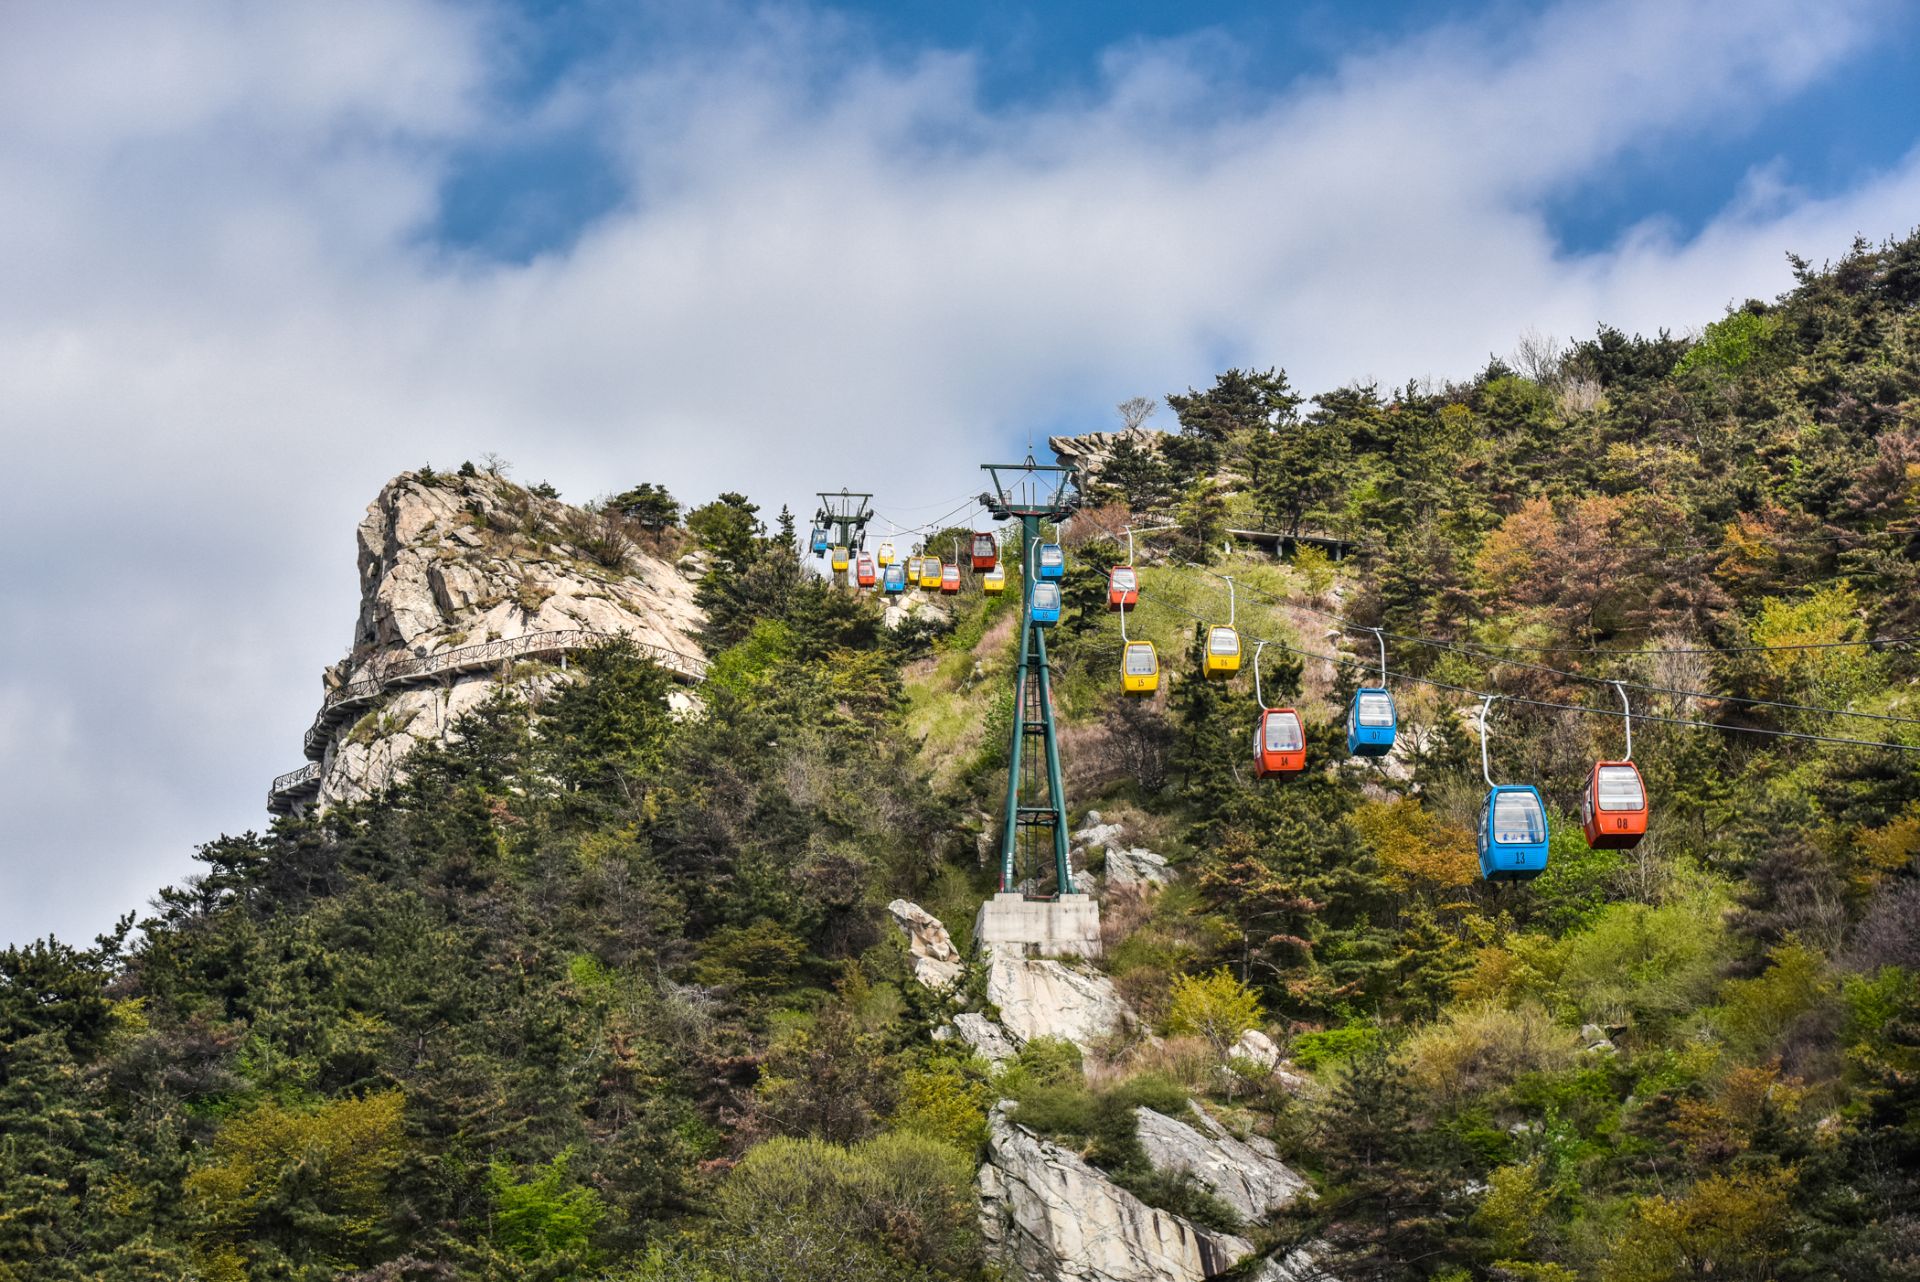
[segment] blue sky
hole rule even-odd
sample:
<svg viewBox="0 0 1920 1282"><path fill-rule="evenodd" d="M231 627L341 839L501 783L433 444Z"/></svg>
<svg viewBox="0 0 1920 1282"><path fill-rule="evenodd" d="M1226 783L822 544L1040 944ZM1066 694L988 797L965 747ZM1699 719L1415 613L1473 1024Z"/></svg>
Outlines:
<svg viewBox="0 0 1920 1282"><path fill-rule="evenodd" d="M1685 331L1789 285L1788 250L1821 260L1920 223L1920 10L1895 0L1579 0L1526 4L1159 5L534 3L488 0L97 0L9 7L0 52L0 438L9 465L0 633L0 938L89 935L190 870L193 843L261 824L266 780L296 764L323 667L343 653L358 603L353 525L394 472L494 453L579 500L655 480L690 502L730 489L803 510L816 489L873 489L879 511L934 512L979 489L978 463L1051 431L1112 427L1117 401L1205 385L1227 364L1284 366L1303 389L1469 376L1530 331L1568 339L1600 325Z"/></svg>
<svg viewBox="0 0 1920 1282"><path fill-rule="evenodd" d="M930 49L968 52L978 59L978 99L987 110L1011 111L1097 96L1112 51L1155 42L1189 42L1206 48L1226 109L1334 71L1341 60L1448 22L1491 28L1525 23L1551 5L1512 3L1221 3L1203 7L1123 0L1045 6L981 0L975 3L854 3L817 8L841 17L866 55L906 62ZM1822 78L1791 94L1754 98L1745 109L1679 122L1624 150L1616 167L1551 192L1540 208L1557 241L1569 252L1599 251L1648 218L1667 221L1677 235L1695 235L1726 203L1755 165L1771 166L1778 180L1812 196L1832 195L1895 163L1913 146L1920 113L1920 10L1897 6L1880 15L1881 36L1857 52L1844 75ZM558 249L634 193L591 122L523 143L471 146L458 156L430 234L449 246L512 260ZM521 3L512 18L515 65L499 90L515 104L534 104L579 69L664 43L717 38L708 22L623 3Z"/></svg>

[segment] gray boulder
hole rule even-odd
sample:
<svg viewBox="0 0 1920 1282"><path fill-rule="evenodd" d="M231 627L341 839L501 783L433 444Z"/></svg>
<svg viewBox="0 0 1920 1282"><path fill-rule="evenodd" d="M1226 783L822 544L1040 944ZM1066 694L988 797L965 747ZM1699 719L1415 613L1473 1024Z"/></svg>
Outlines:
<svg viewBox="0 0 1920 1282"><path fill-rule="evenodd" d="M998 1107L990 1117L987 1161L978 1177L983 1230L990 1255L1014 1277L1049 1282L1199 1282L1219 1276L1252 1252L1251 1243L1237 1236L1202 1229L1171 1213L1148 1206L1071 1152L1016 1124Z"/></svg>
<svg viewBox="0 0 1920 1282"><path fill-rule="evenodd" d="M1105 874L1107 885L1111 888L1143 888L1163 886L1173 880L1175 874L1165 857L1143 847L1108 846L1106 853Z"/></svg>
<svg viewBox="0 0 1920 1282"><path fill-rule="evenodd" d="M896 899L888 905L888 913L907 937L909 951L914 960L915 978L926 987L941 991L950 989L961 973L962 959L943 924L920 906L904 899Z"/></svg>
<svg viewBox="0 0 1920 1282"><path fill-rule="evenodd" d="M988 951L987 999L999 1008L1002 1026L1020 1045L1037 1037L1053 1037L1072 1042L1089 1053L1099 1042L1134 1023L1133 1012L1108 977L1096 971L1049 958L1029 958L1013 955L1007 948L994 947Z"/></svg>
<svg viewBox="0 0 1920 1282"><path fill-rule="evenodd" d="M1143 1107L1137 1110L1137 1133L1143 1149L1156 1171L1188 1173L1206 1190L1234 1209L1244 1222L1254 1225L1302 1195L1313 1196L1307 1182L1280 1161L1271 1143L1258 1136L1246 1141L1235 1138L1196 1105L1192 1124Z"/></svg>
<svg viewBox="0 0 1920 1282"><path fill-rule="evenodd" d="M954 1016L950 1025L956 1035L984 1058L995 1064L1014 1057L1017 1053L1017 1047L1000 1026L982 1014L971 1012L964 1012Z"/></svg>

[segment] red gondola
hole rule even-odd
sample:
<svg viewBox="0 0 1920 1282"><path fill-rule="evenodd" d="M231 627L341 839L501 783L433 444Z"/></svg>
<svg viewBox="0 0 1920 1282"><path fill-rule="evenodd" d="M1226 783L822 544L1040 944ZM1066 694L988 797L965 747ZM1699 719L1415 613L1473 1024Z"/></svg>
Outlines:
<svg viewBox="0 0 1920 1282"><path fill-rule="evenodd" d="M1297 774L1305 769L1306 753L1303 728L1298 712L1292 708L1262 709L1255 729L1254 740L1256 776L1263 778L1271 776Z"/></svg>
<svg viewBox="0 0 1920 1282"><path fill-rule="evenodd" d="M1644 780L1631 761L1631 711L1623 684L1614 682L1623 704L1627 752L1621 760L1596 762L1581 796L1582 829L1591 849L1624 849L1634 847L1646 833L1650 807Z"/></svg>
<svg viewBox="0 0 1920 1282"><path fill-rule="evenodd" d="M972 535L971 556L972 568L977 571L991 570L997 565L998 557L997 540L993 534L977 532Z"/></svg>
<svg viewBox="0 0 1920 1282"><path fill-rule="evenodd" d="M961 582L961 573L959 565L950 563L942 565L939 589L942 594L952 595L960 592Z"/></svg>
<svg viewBox="0 0 1920 1282"><path fill-rule="evenodd" d="M874 587L878 578L873 557L863 554L856 559L856 580L859 587Z"/></svg>
<svg viewBox="0 0 1920 1282"><path fill-rule="evenodd" d="M1138 604L1138 575L1133 565L1114 566L1110 571L1108 587L1108 610L1114 612L1126 611Z"/></svg>
<svg viewBox="0 0 1920 1282"><path fill-rule="evenodd" d="M1295 708L1265 708L1260 681L1260 658L1266 642L1261 640L1256 647L1254 662L1256 704L1261 708L1253 733L1253 743L1256 778L1299 774L1306 766L1306 748L1303 722Z"/></svg>
<svg viewBox="0 0 1920 1282"><path fill-rule="evenodd" d="M1581 798L1582 827L1589 846L1595 849L1625 849L1635 846L1645 834L1649 816L1649 807L1644 781L1630 761L1598 762L1594 767Z"/></svg>

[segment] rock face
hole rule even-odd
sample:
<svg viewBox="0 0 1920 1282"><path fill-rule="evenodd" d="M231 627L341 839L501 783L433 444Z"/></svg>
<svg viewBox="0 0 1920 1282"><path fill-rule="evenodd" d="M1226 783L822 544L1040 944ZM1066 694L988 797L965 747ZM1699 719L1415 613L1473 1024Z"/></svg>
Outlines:
<svg viewBox="0 0 1920 1282"><path fill-rule="evenodd" d="M1089 1053L1101 1040L1132 1025L1134 1014L1107 976L1049 958L1024 958L995 947L988 952L987 997L999 1009L1003 1027L1016 1043L1022 1044L1036 1037L1056 1037L1072 1042Z"/></svg>
<svg viewBox="0 0 1920 1282"><path fill-rule="evenodd" d="M914 977L926 987L941 991L949 990L962 972L962 959L943 924L920 906L904 899L897 899L888 904L888 912L907 937L910 955L914 958Z"/></svg>
<svg viewBox="0 0 1920 1282"><path fill-rule="evenodd" d="M1249 1065L1274 1083L1295 1094L1310 1092L1313 1088L1312 1080L1301 1074L1290 1061L1286 1060L1273 1040L1260 1030L1248 1029L1228 1052L1228 1062L1242 1061L1236 1068L1244 1074ZM1235 1070L1223 1068L1223 1074Z"/></svg>
<svg viewBox="0 0 1920 1282"><path fill-rule="evenodd" d="M536 494L490 472L469 475L402 473L383 488L357 529L362 604L349 655L323 673L327 693L377 687L378 695L335 724L323 717L309 737L308 756L319 763L318 800L321 805L362 797L386 785L406 752L421 741L443 737L455 719L484 700L503 680L535 694L555 679L552 665L562 653L598 634L622 633L691 673L705 666L690 634L703 622L691 582L665 560L646 552L609 520ZM431 681L385 687L393 675L455 653L479 655L472 664L460 659ZM523 639L541 662L516 662L515 639ZM570 634L574 639L548 646L537 638ZM482 646L503 651L498 662L485 661Z"/></svg>
<svg viewBox="0 0 1920 1282"><path fill-rule="evenodd" d="M982 1014L971 1012L963 1012L955 1016L951 1023L957 1036L990 1062L995 1064L1014 1057L1017 1053L1017 1047L1000 1026Z"/></svg>
<svg viewBox="0 0 1920 1282"><path fill-rule="evenodd" d="M1176 874L1165 857L1144 847L1129 845L1122 823L1105 821L1099 811L1088 811L1085 826L1071 834L1076 867L1092 847L1102 847L1105 852L1104 885L1106 889L1127 889L1142 890L1168 884Z"/></svg>
<svg viewBox="0 0 1920 1282"><path fill-rule="evenodd" d="M1257 1136L1245 1141L1236 1139L1195 1104L1191 1121L1173 1118L1147 1108L1137 1109L1137 1135L1155 1170L1188 1173L1203 1187L1234 1209L1245 1223L1257 1223L1310 1190L1307 1182L1280 1161L1271 1143Z"/></svg>
<svg viewBox="0 0 1920 1282"><path fill-rule="evenodd" d="M988 1158L977 1179L988 1252L1007 1267L1011 1276L1048 1282L1197 1282L1218 1276L1251 1253L1251 1244L1240 1237L1201 1229L1178 1216L1146 1205L1073 1153L1034 1134L996 1109L989 1119Z"/></svg>
<svg viewBox="0 0 1920 1282"><path fill-rule="evenodd" d="M1142 889L1168 884L1174 877L1173 871L1165 857L1141 847L1126 848L1108 847L1106 854L1105 876L1108 887Z"/></svg>
<svg viewBox="0 0 1920 1282"><path fill-rule="evenodd" d="M1315 1247L1324 1248L1324 1242L1293 1250L1277 1257L1266 1260L1251 1282L1339 1282L1334 1276L1319 1267L1320 1250Z"/></svg>
<svg viewBox="0 0 1920 1282"><path fill-rule="evenodd" d="M923 619L936 626L944 626L951 618L951 611L937 601L933 595L924 590L914 589L904 594L888 597L883 613L883 626L894 631L914 619Z"/></svg>
<svg viewBox="0 0 1920 1282"><path fill-rule="evenodd" d="M1051 436L1047 442L1058 462L1078 469L1082 487L1096 480L1122 439L1129 439L1142 453L1159 454L1165 433L1143 428L1116 432L1096 432L1073 436Z"/></svg>

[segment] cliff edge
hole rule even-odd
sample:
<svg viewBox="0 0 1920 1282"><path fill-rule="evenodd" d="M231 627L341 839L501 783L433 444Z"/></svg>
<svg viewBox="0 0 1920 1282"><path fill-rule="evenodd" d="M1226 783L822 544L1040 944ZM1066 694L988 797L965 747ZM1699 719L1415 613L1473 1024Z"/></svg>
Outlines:
<svg viewBox="0 0 1920 1282"><path fill-rule="evenodd" d="M384 486L356 530L361 603L349 654L323 671L323 703L303 742L307 764L272 781L268 806L274 813L362 798L384 787L416 743L445 736L455 720L505 682L533 692L563 677L568 653L623 634L689 685L702 677L706 665L693 636L704 620L691 577L667 559L672 549L616 515L573 506L484 470L437 473L424 469L399 475Z"/></svg>

